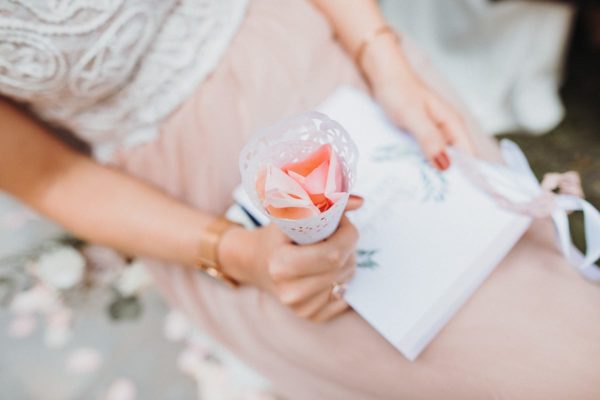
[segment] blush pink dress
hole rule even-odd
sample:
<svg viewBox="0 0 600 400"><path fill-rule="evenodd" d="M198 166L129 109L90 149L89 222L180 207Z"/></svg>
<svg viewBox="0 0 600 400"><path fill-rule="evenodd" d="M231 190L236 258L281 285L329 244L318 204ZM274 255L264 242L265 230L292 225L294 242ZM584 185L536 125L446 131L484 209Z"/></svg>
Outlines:
<svg viewBox="0 0 600 400"><path fill-rule="evenodd" d="M394 399L600 399L600 288L582 279L563 259L555 245L553 229L549 220L537 221L496 270L415 362L409 362L353 311L326 324L314 324L298 318L269 295L253 287L230 289L193 270L148 260L157 283L168 300L188 315L201 329L217 339L270 380L276 390L289 399L309 400ZM113 164L202 210L222 214L231 203L231 192L238 183L237 156L246 139L257 129L281 118L316 107L338 84L349 84L366 91L366 85L349 58L335 40L326 19L306 1L287 1L284 8L274 0L256 0L250 5L245 20L217 69L197 89L162 125L159 139L117 154ZM438 89L451 96L424 60L406 48L419 72ZM495 146L484 135L473 133L481 155L495 158Z"/></svg>

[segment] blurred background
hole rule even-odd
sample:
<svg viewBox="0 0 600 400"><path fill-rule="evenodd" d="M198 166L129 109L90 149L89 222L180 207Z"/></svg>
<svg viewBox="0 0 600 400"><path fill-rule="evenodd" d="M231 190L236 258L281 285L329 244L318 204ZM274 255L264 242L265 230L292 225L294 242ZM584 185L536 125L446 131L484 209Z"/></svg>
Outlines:
<svg viewBox="0 0 600 400"><path fill-rule="evenodd" d="M107 249L79 242L5 195L0 195L0 374L0 394L7 399L243 399L274 399L267 382L240 363L225 350L189 326L184 317L169 309L155 291L141 263L127 259ZM600 1L382 0L381 4L391 24L418 44L442 73L449 79L487 132L516 141L526 153L537 175L541 178L545 172L575 170L581 174L587 198L600 209ZM576 242L581 243L581 222L576 215L572 221Z"/></svg>

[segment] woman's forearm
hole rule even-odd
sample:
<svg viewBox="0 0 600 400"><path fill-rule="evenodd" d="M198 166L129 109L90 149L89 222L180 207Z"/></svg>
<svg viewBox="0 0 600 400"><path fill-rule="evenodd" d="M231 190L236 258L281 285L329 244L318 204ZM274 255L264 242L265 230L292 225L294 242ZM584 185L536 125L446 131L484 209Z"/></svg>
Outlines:
<svg viewBox="0 0 600 400"><path fill-rule="evenodd" d="M376 0L313 0L313 2L329 20L338 39L350 56L354 57L362 42L375 30L387 24ZM357 66L366 76L371 85L385 85L389 76L401 74L412 77L413 71L395 37L391 35L383 35L368 45L357 64Z"/></svg>
<svg viewBox="0 0 600 400"><path fill-rule="evenodd" d="M192 265L197 255L198 241L204 227L213 218L169 197L153 187L108 167L102 166L87 157L72 150L45 132L44 128L10 105L0 99L0 188L12 194L82 238L113 247L132 255L145 255L185 265Z"/></svg>
<svg viewBox="0 0 600 400"><path fill-rule="evenodd" d="M351 51L357 48L367 33L376 28L385 24L385 20L380 11L378 4L376 0L313 0L313 2L329 20L338 38L347 50Z"/></svg>

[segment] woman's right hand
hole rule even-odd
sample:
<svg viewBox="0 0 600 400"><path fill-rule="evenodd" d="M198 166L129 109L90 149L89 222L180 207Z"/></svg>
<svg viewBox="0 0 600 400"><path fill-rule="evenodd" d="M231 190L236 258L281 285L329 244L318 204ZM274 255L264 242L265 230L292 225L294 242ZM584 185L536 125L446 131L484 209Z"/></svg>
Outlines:
<svg viewBox="0 0 600 400"><path fill-rule="evenodd" d="M332 293L333 285L349 282L355 271L355 251L358 238L358 231L344 214L336 232L326 240L310 245L296 245L274 224L251 231L235 227L223 235L219 250L221 263L225 272L237 279L242 283L255 285L271 293L283 303L288 306L299 316L317 322L327 321L344 312L349 306L340 298L336 298ZM352 196L347 209L349 211L362 206L362 199Z"/></svg>

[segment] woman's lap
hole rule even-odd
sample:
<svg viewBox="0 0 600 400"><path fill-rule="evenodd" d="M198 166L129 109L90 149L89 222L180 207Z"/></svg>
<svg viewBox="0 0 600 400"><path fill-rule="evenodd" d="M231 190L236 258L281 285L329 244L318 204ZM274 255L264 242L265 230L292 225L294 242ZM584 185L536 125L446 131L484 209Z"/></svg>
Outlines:
<svg viewBox="0 0 600 400"><path fill-rule="evenodd" d="M157 282L166 297L185 312L202 328L259 370L290 398L306 399L427 398L467 399L472 398L600 398L600 386L594 378L600 358L600 347L594 344L600 336L600 290L580 278L562 259L553 245L552 227L548 221L539 221L527 234L474 296L449 323L415 363L410 363L354 313L350 312L328 324L316 325L298 318L268 295L250 287L233 290L183 267L149 262ZM288 7L274 6L274 0L259 0L254 3L239 34L217 70L199 89L164 125L162 134L158 141L121 153L116 161L121 167L203 210L222 213L230 203L230 192L238 184L237 155L246 138L257 128L274 122L279 118L314 107L338 84L349 84L365 89L364 85L351 62L334 42L326 22L304 0L290 1ZM478 135L485 154L490 152L490 142Z"/></svg>

